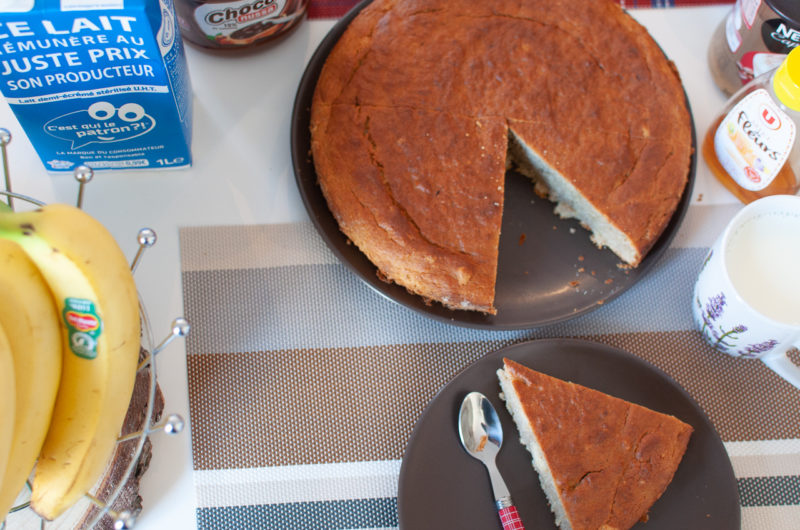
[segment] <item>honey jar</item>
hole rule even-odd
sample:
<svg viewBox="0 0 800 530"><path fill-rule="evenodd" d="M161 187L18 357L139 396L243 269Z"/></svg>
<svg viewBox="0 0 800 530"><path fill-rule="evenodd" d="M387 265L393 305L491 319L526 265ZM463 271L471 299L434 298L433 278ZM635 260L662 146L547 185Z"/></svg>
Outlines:
<svg viewBox="0 0 800 530"><path fill-rule="evenodd" d="M800 49L795 48L785 58L777 70L759 76L739 90L728 102L719 117L714 120L705 137L702 148L703 156L716 178L740 200L747 203L768 195L785 194L796 194L800 188L800 147L797 140L797 126L800 121Z"/></svg>

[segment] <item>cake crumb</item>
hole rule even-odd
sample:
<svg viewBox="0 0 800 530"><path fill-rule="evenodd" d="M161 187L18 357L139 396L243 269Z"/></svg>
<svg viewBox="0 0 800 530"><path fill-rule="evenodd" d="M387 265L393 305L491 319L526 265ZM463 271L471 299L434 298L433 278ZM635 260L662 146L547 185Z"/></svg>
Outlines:
<svg viewBox="0 0 800 530"><path fill-rule="evenodd" d="M604 304L604 300L599 300L598 302L597 300L597 305L602 305Z"/></svg>
<svg viewBox="0 0 800 530"><path fill-rule="evenodd" d="M580 267L578 270L578 272L585 272L585 268L584 267Z"/></svg>
<svg viewBox="0 0 800 530"><path fill-rule="evenodd" d="M702 202L703 198L703 193L699 193L697 198L697 202Z"/></svg>
<svg viewBox="0 0 800 530"><path fill-rule="evenodd" d="M526 234L524 233L522 233L519 238L518 244L521 245L525 242L526 238Z"/></svg>
<svg viewBox="0 0 800 530"><path fill-rule="evenodd" d="M578 261L583 262L584 260L584 258L581 254L578 258Z"/></svg>
<svg viewBox="0 0 800 530"><path fill-rule="evenodd" d="M589 273L593 276L596 276L596 272L593 270Z"/></svg>
<svg viewBox="0 0 800 530"><path fill-rule="evenodd" d="M569 231L571 235L576 233L576 229L574 227L570 227Z"/></svg>
<svg viewBox="0 0 800 530"><path fill-rule="evenodd" d="M555 225L553 225L552 228L553 230L557 230L557 226Z"/></svg>
<svg viewBox="0 0 800 530"><path fill-rule="evenodd" d="M612 282L613 284L613 279L609 278L607 279L606 279L604 283L607 285L611 284Z"/></svg>
<svg viewBox="0 0 800 530"><path fill-rule="evenodd" d="M568 283L571 285L569 286L576 287L581 283L579 281L575 280Z"/></svg>

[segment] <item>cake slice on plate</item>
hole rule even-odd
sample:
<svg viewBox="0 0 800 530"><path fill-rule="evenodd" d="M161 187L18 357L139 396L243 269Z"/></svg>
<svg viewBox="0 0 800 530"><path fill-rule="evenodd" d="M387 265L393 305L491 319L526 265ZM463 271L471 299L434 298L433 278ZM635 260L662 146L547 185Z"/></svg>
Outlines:
<svg viewBox="0 0 800 530"><path fill-rule="evenodd" d="M676 418L574 383L567 382L541 373L504 358L504 368L497 371L505 402L519 430L521 441L533 455L533 464L560 529L626 529L647 518L648 511L669 485L686 449L693 428Z"/></svg>

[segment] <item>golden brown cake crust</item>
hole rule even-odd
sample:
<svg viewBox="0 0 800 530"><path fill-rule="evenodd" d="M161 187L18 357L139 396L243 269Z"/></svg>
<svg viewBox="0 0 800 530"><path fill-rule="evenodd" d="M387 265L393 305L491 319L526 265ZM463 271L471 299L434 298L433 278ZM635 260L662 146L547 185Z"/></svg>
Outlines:
<svg viewBox="0 0 800 530"><path fill-rule="evenodd" d="M495 312L493 304L508 128L539 153L632 241L639 254L630 264L636 266L658 238L676 208L688 178L691 143L690 119L677 73L644 29L610 0L499 0L485 3L456 0L374 0L352 21L324 64L313 98L311 122L313 160L322 190L343 232L372 260L387 279L452 308Z"/></svg>
<svg viewBox="0 0 800 530"><path fill-rule="evenodd" d="M662 494L671 481L685 452L693 428L678 419L594 390L540 373L508 359L504 359L505 368L527 418L547 460L559 494L573 529L595 529L604 527L627 530L646 515L650 507Z"/></svg>

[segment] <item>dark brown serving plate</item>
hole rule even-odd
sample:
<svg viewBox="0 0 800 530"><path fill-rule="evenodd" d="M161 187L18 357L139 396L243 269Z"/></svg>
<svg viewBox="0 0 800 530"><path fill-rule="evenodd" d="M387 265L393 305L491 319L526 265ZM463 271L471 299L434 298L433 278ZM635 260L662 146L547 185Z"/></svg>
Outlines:
<svg viewBox="0 0 800 530"><path fill-rule="evenodd" d="M537 327L562 321L587 313L616 298L645 276L662 256L676 233L689 205L696 171L696 155L691 158L689 180L680 202L664 232L649 253L637 268L629 270L620 268L620 259L609 250L599 250L591 243L588 232L575 220L562 220L553 213L554 204L534 195L532 181L513 171L507 174L495 300L496 316L469 311L453 311L437 303L429 304L399 285L383 282L376 273L376 267L341 233L320 189L310 152L310 107L317 80L327 56L350 22L368 2L359 4L337 23L323 40L310 60L299 85L293 109L291 136L291 149L296 180L305 206L314 224L330 248L341 261L377 292L394 301L434 319L468 327L492 329L521 329ZM692 143L696 146L695 131L692 125Z"/></svg>

